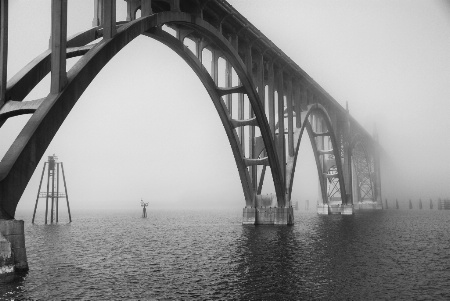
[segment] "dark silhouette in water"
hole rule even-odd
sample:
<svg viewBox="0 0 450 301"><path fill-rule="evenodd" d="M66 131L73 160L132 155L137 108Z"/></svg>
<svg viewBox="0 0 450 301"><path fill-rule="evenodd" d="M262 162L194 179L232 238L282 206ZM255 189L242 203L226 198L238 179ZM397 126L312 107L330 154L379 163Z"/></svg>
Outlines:
<svg viewBox="0 0 450 301"><path fill-rule="evenodd" d="M385 206L387 210L388 208L388 203L386 198L385 200Z"/></svg>
<svg viewBox="0 0 450 301"><path fill-rule="evenodd" d="M430 201L430 209L433 209L433 203L431 198Z"/></svg>
<svg viewBox="0 0 450 301"><path fill-rule="evenodd" d="M396 201L396 209L399 209L399 206L397 198Z"/></svg>
<svg viewBox="0 0 450 301"><path fill-rule="evenodd" d="M419 201L419 209L422 209L422 202L420 198Z"/></svg>
<svg viewBox="0 0 450 301"><path fill-rule="evenodd" d="M147 218L146 207L148 206L148 202L146 203L145 204L141 198L141 207L143 207L143 211L142 218Z"/></svg>
<svg viewBox="0 0 450 301"><path fill-rule="evenodd" d="M413 209L412 202L410 198L409 201L409 209Z"/></svg>

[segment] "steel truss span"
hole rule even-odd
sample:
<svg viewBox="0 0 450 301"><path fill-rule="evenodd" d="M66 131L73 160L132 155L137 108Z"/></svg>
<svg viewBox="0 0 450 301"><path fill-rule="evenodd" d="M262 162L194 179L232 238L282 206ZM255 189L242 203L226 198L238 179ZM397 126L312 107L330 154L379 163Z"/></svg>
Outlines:
<svg viewBox="0 0 450 301"><path fill-rule="evenodd" d="M298 154L304 131L306 130L315 156L319 182L319 213L341 212L339 208L369 200L374 203L381 202L380 176L377 138L370 135L353 119L346 110L265 36L226 1L190 0L127 0L127 22L116 22L115 1L93 0L95 4L93 27L67 39L67 0L52 0L52 37L49 49L34 59L6 83L7 74L8 24L7 0L3 0L0 12L3 25L0 34L0 54L2 65L0 69L0 127L8 119L24 114L32 115L1 161L0 166L0 219L14 219L17 205L36 167L57 131L85 90L100 71L114 56L137 36L143 35L163 43L180 56L195 72L207 91L219 115L231 147L243 189L245 208L255 209L249 223L258 223L258 213L265 198L261 193L266 180L274 183L276 208L291 208L291 197ZM24 98L49 72L51 76L50 94L38 99L24 102ZM79 56L78 62L66 73L66 59ZM290 216L283 219L289 224L294 220ZM275 224L280 211L274 211ZM264 177L269 169L272 179ZM141 17L135 18L139 9Z"/></svg>

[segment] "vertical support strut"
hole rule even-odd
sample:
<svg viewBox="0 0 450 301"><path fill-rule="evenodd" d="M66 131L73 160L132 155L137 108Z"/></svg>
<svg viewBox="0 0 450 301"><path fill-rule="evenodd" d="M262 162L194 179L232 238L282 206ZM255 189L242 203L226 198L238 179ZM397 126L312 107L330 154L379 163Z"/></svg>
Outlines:
<svg viewBox="0 0 450 301"><path fill-rule="evenodd" d="M69 199L68 195L66 182L64 170L63 164L61 161L61 167L63 178L64 185L66 197L67 206L68 210L69 218L69 222L72 222L71 217L71 215L69 203Z"/></svg>
<svg viewBox="0 0 450 301"><path fill-rule="evenodd" d="M216 50L212 50L211 70L211 75L213 79L217 87L218 85L218 58L219 60L218 54Z"/></svg>
<svg viewBox="0 0 450 301"><path fill-rule="evenodd" d="M116 0L109 0L103 2L103 14L104 18L103 31L103 38L106 39L110 39L114 37L116 33Z"/></svg>
<svg viewBox="0 0 450 301"><path fill-rule="evenodd" d="M52 7L51 11L52 17L51 24L52 28L51 35L51 86L50 93L57 94L63 89L67 81L66 66L66 51L67 29L67 0L52 0Z"/></svg>
<svg viewBox="0 0 450 301"><path fill-rule="evenodd" d="M286 159L285 146L284 123L284 85L283 70L280 68L277 73L277 77L278 81L277 83L278 99L278 130L277 149L281 170L281 174L284 182L286 178ZM285 187L285 185L282 186Z"/></svg>
<svg viewBox="0 0 450 301"><path fill-rule="evenodd" d="M239 93L238 96L238 120L243 120L244 118L244 95L243 93ZM244 155L245 153L245 143L244 136L245 134L244 127L240 127L239 130L239 138L241 146L242 152ZM239 84L241 84L240 80L239 79Z"/></svg>
<svg viewBox="0 0 450 301"><path fill-rule="evenodd" d="M54 186L55 178L55 173L54 164L53 162L52 175L52 187L51 204L51 224L53 224L54 218L54 192L55 184ZM52 166L51 162L50 164L49 162L49 166Z"/></svg>
<svg viewBox="0 0 450 301"><path fill-rule="evenodd" d="M8 47L8 0L1 0L0 3L0 107L6 102L5 95L6 97L7 75L7 69Z"/></svg>
<svg viewBox="0 0 450 301"><path fill-rule="evenodd" d="M93 28L94 27L102 26L104 22L103 8L104 0L94 0L94 16L92 24ZM129 5L131 4L129 3L128 3Z"/></svg>
<svg viewBox="0 0 450 301"><path fill-rule="evenodd" d="M254 79L252 69L253 63L252 52L252 48L250 44L246 49L245 57L245 61L247 72L250 77ZM248 146L249 148L249 158L251 159L255 158L254 149L255 126L251 125L249 128ZM252 184L252 190L255 191L257 190L257 166L250 166L249 171ZM254 117L254 113L250 101L248 103L248 118L250 119ZM253 85L257 83L253 81Z"/></svg>
<svg viewBox="0 0 450 301"><path fill-rule="evenodd" d="M57 163L57 178L56 176L57 181L56 188L57 188L56 197L56 223L58 223L58 219L59 203L59 167L60 163Z"/></svg>
<svg viewBox="0 0 450 301"><path fill-rule="evenodd" d="M228 88L232 87L232 67L230 62L228 61L230 60L226 60L225 75L225 87ZM231 118L232 116L232 94L227 94L226 97L226 105L228 109L229 115Z"/></svg>
<svg viewBox="0 0 450 301"><path fill-rule="evenodd" d="M295 105L296 121L296 128L301 128L302 123L301 116L301 105L305 97L306 91L307 90L303 90L300 84L298 82L295 87L296 93Z"/></svg>
<svg viewBox="0 0 450 301"><path fill-rule="evenodd" d="M286 99L287 103L288 121L288 151L290 157L294 156L294 151L293 130L293 107L292 103L294 98L293 95L292 78L291 78L287 80L287 86Z"/></svg>
<svg viewBox="0 0 450 301"><path fill-rule="evenodd" d="M48 169L47 189L46 192L46 201L45 218L45 224L47 224L48 210L48 204L49 192L50 176L50 166Z"/></svg>
<svg viewBox="0 0 450 301"><path fill-rule="evenodd" d="M141 15L142 17L152 15L150 14L154 14L153 13L151 5L151 0L141 0Z"/></svg>
<svg viewBox="0 0 450 301"><path fill-rule="evenodd" d="M269 125L271 132L273 141L276 142L275 127L275 107L274 94L275 90L274 75L274 65L272 60L269 64L268 75L268 99L269 121Z"/></svg>

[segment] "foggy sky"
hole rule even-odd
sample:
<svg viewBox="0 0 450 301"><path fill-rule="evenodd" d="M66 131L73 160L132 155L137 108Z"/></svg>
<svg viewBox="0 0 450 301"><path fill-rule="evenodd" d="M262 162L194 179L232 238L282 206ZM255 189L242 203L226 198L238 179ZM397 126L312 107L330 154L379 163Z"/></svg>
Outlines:
<svg viewBox="0 0 450 301"><path fill-rule="evenodd" d="M351 115L371 133L376 122L381 144L386 154L382 163L382 197L390 199L424 199L450 196L449 173L450 162L448 137L450 105L450 10L444 1L392 0L369 1L349 0L267 1L229 0L232 5L291 58L343 106L348 101ZM242 208L245 204L238 173L226 135L211 100L196 75L178 56L165 46L146 37L139 37L125 48L104 68L82 96L59 130L34 174L18 206L18 210L33 210L43 164L52 153L58 155L65 167L71 206L74 210L86 208L139 208L140 199L150 202L150 208ZM8 74L9 79L35 57L47 49L50 32L50 0L15 0L10 2L9 49ZM304 139L294 181L293 202L308 199L314 204L317 197L317 174L309 140ZM92 27L93 0L75 1L69 3L68 36ZM0 130L0 157L5 152L29 116L21 116L8 121ZM49 89L48 76L25 100L30 100L47 96ZM124 20L126 12L124 1L117 0L117 20ZM68 68L77 60L71 59ZM44 208L41 201L39 211Z"/></svg>

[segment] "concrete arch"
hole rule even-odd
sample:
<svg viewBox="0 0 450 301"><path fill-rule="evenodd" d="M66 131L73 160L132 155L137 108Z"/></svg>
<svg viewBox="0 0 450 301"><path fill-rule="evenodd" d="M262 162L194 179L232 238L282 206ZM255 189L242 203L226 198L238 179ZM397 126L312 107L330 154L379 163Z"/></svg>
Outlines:
<svg viewBox="0 0 450 301"><path fill-rule="evenodd" d="M301 117L302 123L301 128L297 128L294 134L295 151L293 157L290 157L287 163L287 173L286 188L288 196L288 200L290 200L292 192L296 165L301 142L304 131L307 130L313 150L319 177L319 183L321 187L321 196L324 201L327 199L326 189L322 174L322 170L319 158L320 154L316 144L313 130L308 118L313 114L319 115L325 122L327 129L327 131L331 141L333 149L333 154L335 157L342 200L343 204L347 204L343 173L343 167L335 134L330 117L324 107L318 103L309 105L307 111L301 113Z"/></svg>
<svg viewBox="0 0 450 301"><path fill-rule="evenodd" d="M244 192L246 206L253 206L255 194L251 187L250 179L246 164L236 138L236 133L222 102L223 91L219 90L209 74L192 53L184 50L182 42L163 32L160 27L165 24L179 24L191 28L213 41L215 46L219 48L234 68L249 99L261 132L271 169L279 205L284 205L284 183L276 153L271 137L269 126L255 88L243 62L237 52L218 30L200 18L182 12L163 12L132 21L118 28L117 33L112 39L105 39L93 46L83 46L99 37L100 28L94 28L73 38L67 44L68 52L72 50L68 47L76 48L82 57L67 74L67 84L59 94L49 94L42 103L36 106L34 113L0 163L0 218L9 219L14 217L16 208L22 194L43 154L66 117L84 91L99 72L119 51L135 38L141 34L157 39L171 48L185 60L196 73L202 82L214 103L224 126L235 158ZM7 91L8 99L21 101L28 93L50 70L50 52L46 51L21 71L11 80Z"/></svg>

